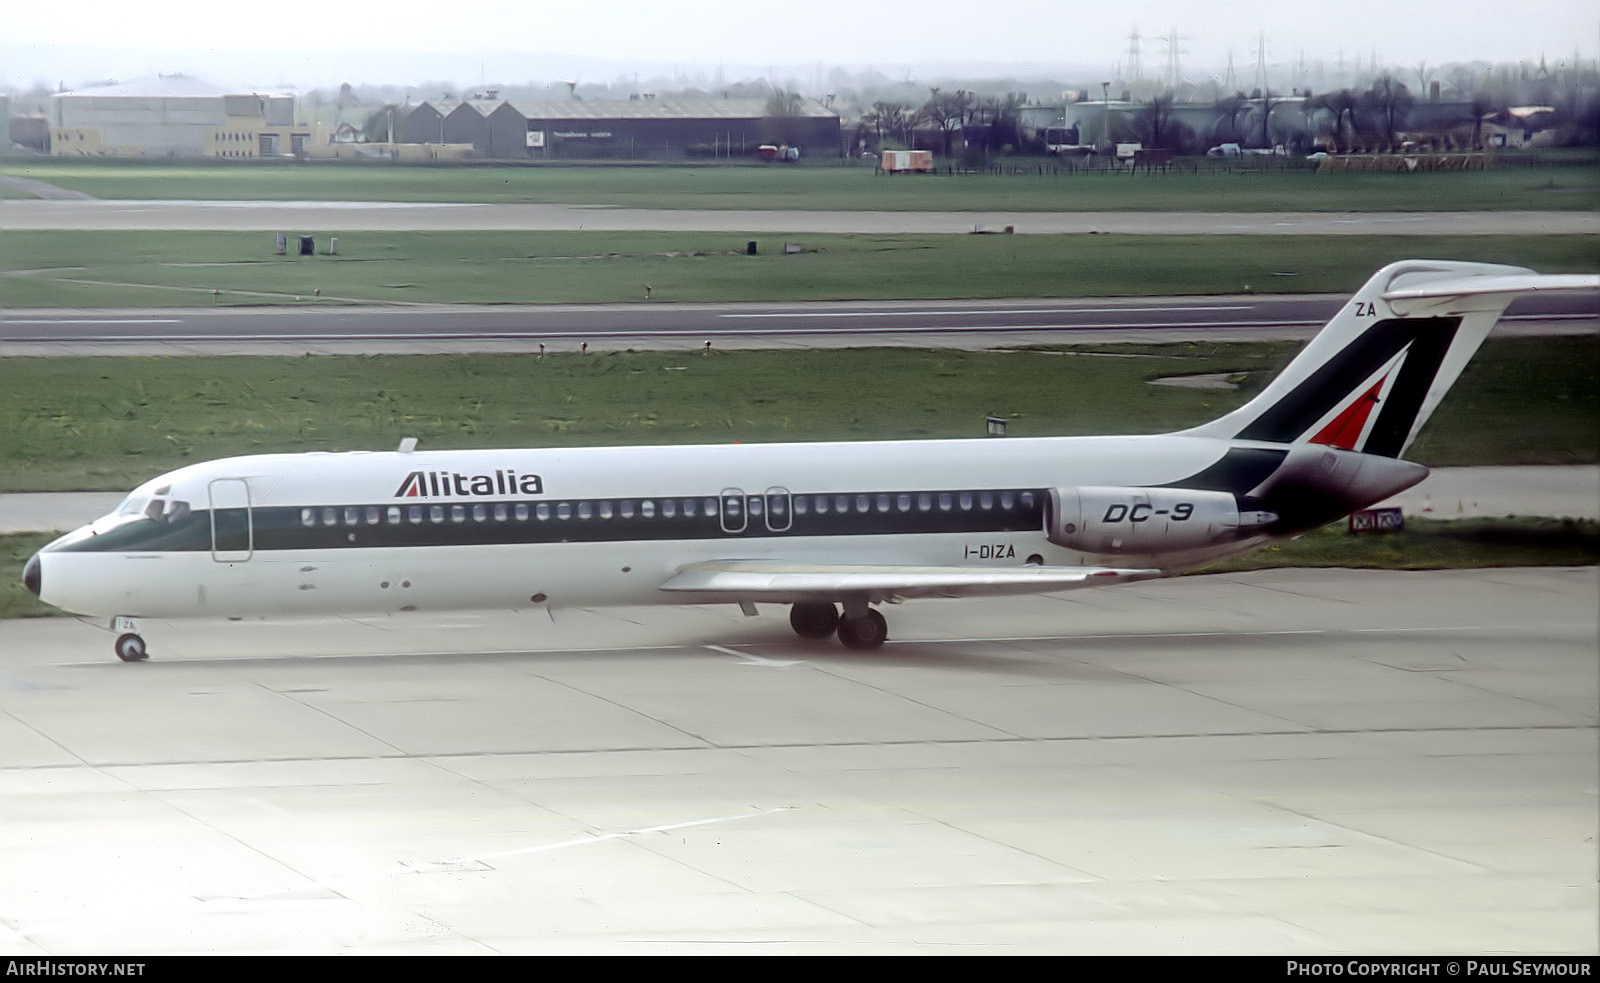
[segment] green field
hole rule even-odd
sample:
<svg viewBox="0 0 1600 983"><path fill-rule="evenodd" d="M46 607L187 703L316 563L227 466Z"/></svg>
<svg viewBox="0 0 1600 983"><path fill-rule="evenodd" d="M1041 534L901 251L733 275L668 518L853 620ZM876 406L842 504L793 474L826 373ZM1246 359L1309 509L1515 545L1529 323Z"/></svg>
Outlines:
<svg viewBox="0 0 1600 983"><path fill-rule="evenodd" d="M1004 416L1017 436L1161 432L1201 423L1242 402L1299 347L1290 343L1223 343L974 352L883 349L690 353L638 352L548 356L468 356L129 358L7 358L0 362L0 491L121 490L188 463L240 453L390 449L410 435L429 448L885 439L978 436L988 415ZM1409 456L1428 464L1590 463L1600 459L1600 341L1583 338L1493 340L1473 362ZM1244 385L1236 392L1147 385L1153 377L1216 372L1234 374Z"/></svg>
<svg viewBox="0 0 1600 983"><path fill-rule="evenodd" d="M1329 567L1422 570L1512 566L1582 566L1600 563L1600 522L1552 518L1508 518L1443 521L1407 517L1405 530L1393 533L1353 536L1342 521L1253 553L1202 568L1198 573L1279 568Z"/></svg>
<svg viewBox="0 0 1600 983"><path fill-rule="evenodd" d="M1548 272L1584 272L1600 266L1600 244L1586 236L1387 237L876 235L791 235L807 251L785 256L782 238L741 233L599 232L347 233L331 228L316 230L319 252L338 234L340 255L275 256L272 233L190 232L6 232L0 239L0 304L9 307L160 307L275 304L410 303L642 303L648 285L654 302L1116 296L1353 291L1384 263L1426 252L1432 258L1512 263ZM760 242L760 255L744 255L745 243Z"/></svg>
<svg viewBox="0 0 1600 983"><path fill-rule="evenodd" d="M429 166L336 162L203 162L187 163L41 159L0 163L0 173L31 177L96 197L124 199L307 200L564 203L638 208L938 211L1336 211L1589 210L1600 207L1600 177L1592 167L1520 167L1466 172L1317 174L1312 171L1139 174L1038 173L1048 162L1028 160L1011 164L1025 173L885 177L858 163L816 162L811 166L524 166L488 164Z"/></svg>

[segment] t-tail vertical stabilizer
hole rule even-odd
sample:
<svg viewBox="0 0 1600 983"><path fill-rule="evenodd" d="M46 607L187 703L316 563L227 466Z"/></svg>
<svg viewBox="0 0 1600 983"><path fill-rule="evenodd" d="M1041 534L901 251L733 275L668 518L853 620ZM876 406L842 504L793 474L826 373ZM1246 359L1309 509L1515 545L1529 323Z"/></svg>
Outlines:
<svg viewBox="0 0 1600 983"><path fill-rule="evenodd" d="M1312 443L1386 457L1402 456L1514 297L1527 293L1600 288L1600 275L1542 275L1520 267L1454 261L1408 260L1389 265L1377 272L1295 359L1255 399L1231 413L1186 433L1193 435L1283 443Z"/></svg>

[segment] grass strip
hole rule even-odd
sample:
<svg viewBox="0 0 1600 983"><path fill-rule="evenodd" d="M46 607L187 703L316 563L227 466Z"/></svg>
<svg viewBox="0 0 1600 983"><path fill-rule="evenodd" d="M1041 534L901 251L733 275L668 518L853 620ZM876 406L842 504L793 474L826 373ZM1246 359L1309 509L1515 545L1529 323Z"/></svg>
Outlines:
<svg viewBox="0 0 1600 983"><path fill-rule="evenodd" d="M1590 237L1568 236L1352 237L1173 236L841 235L774 236L743 233L602 232L342 232L334 225L314 231L319 256L275 256L272 232L9 231L0 237L0 302L9 307L146 307L457 303L644 303L707 302L1188 295L1258 293L1346 293L1357 289L1380 265L1426 252L1430 258L1508 263L1550 272L1585 272L1600 267L1600 248ZM331 236L339 237L339 256L323 255ZM784 241L798 242L804 252L785 255ZM758 256L744 255L750 240L760 243Z"/></svg>
<svg viewBox="0 0 1600 983"><path fill-rule="evenodd" d="M1161 433L1212 419L1248 399L1300 346L1289 342L1109 345L980 352L904 349L625 352L549 355L62 358L0 358L0 491L124 490L173 467L230 455L269 452L387 450L412 435L427 449L962 437L982 435L985 416L1004 416L1015 436ZM1493 339L1474 360L1408 456L1428 464L1574 464L1600 461L1600 340L1590 337ZM1148 385L1156 377L1217 373L1237 381L1237 391Z"/></svg>
<svg viewBox="0 0 1600 983"><path fill-rule="evenodd" d="M1592 166L1535 166L1452 172L1318 174L1308 167L1287 170L1229 165L1222 171L1147 173L1072 173L1048 161L1025 159L1003 162L998 173L884 176L861 162L814 162L800 167L732 165L678 166L533 166L483 163L460 166L423 166L342 162L151 162L42 159L6 162L0 171L111 199L316 200L581 204L650 209L904 211L1074 211L1331 212L1500 210L1590 210L1600 207L1600 178Z"/></svg>
<svg viewBox="0 0 1600 983"><path fill-rule="evenodd" d="M60 533L0 534L0 619L62 615L59 609L44 604L27 591L22 582L22 569L28 558Z"/></svg>
<svg viewBox="0 0 1600 983"><path fill-rule="evenodd" d="M1205 573L1283 568L1330 567L1373 569L1426 570L1522 566L1585 566L1600 563L1600 522L1567 518L1505 517L1445 521L1407 517L1404 530L1378 534L1351 535L1342 521L1259 551L1200 568L1197 572Z"/></svg>

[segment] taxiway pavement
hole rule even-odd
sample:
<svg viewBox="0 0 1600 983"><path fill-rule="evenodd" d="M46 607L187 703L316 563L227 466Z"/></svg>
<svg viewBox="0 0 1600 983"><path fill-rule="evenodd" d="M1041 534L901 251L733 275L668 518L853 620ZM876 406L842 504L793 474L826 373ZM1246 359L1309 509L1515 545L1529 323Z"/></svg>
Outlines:
<svg viewBox="0 0 1600 983"><path fill-rule="evenodd" d="M954 234L1013 229L1019 234L1278 235L1592 235L1600 233L1600 215L1584 211L1420 212L1357 213L1337 212L905 212L762 210L637 209L596 205L363 202L318 201L80 200L0 199L0 230L180 230L322 232L479 230L696 231L734 231L753 234L856 233L861 234Z"/></svg>
<svg viewBox="0 0 1600 983"><path fill-rule="evenodd" d="M147 626L152 662L116 663L105 632L62 618L5 623L0 697L0 950L15 956L192 953L960 953L1595 954L1597 950L1596 569L1416 572L1288 571L1187 578L1036 598L910 603L890 611L892 642L875 654L796 642L777 608L747 620L733 606L566 612L554 625L542 615L430 616L297 625Z"/></svg>

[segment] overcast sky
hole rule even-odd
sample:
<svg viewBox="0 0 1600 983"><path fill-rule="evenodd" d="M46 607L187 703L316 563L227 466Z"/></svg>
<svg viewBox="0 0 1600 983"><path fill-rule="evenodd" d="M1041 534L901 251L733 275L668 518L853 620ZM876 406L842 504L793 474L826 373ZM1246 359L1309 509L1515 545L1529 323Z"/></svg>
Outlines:
<svg viewBox="0 0 1600 983"><path fill-rule="evenodd" d="M561 4L528 0L471 0L460 4L339 0L329 3L230 4L219 0L71 0L67 3L9 0L0 16L0 83L18 87L184 72L247 86L331 87L341 81L411 84L427 79L521 83L567 78L604 82L633 71L711 75L721 67L729 81L767 72L809 83L828 67L875 68L893 77L933 75L945 66L1025 67L1031 71L1088 67L1103 75L1127 60L1131 32L1143 34L1145 74L1159 74L1166 61L1166 35L1178 32L1186 76L1202 78L1221 69L1231 50L1237 70L1249 77L1263 31L1272 63L1360 61L1407 67L1480 59L1492 61L1594 59L1600 44L1600 5L1593 0L1234 0L1095 0L1009 0L999 3L941 0L599 0Z"/></svg>

